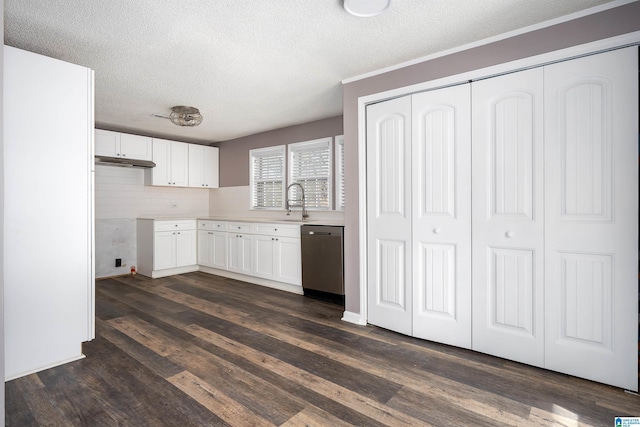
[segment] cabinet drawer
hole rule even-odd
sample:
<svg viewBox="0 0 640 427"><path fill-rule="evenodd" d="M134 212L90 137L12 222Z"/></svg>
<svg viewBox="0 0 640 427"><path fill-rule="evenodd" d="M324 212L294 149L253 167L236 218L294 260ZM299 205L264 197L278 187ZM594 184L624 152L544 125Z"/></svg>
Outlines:
<svg viewBox="0 0 640 427"><path fill-rule="evenodd" d="M227 231L227 222L225 221L217 221L203 220L199 220L198 223L198 229L201 230L223 231Z"/></svg>
<svg viewBox="0 0 640 427"><path fill-rule="evenodd" d="M296 225L292 225L274 224L267 223L263 224L258 223L254 225L255 229L255 234L274 236L287 237L300 237L300 226Z"/></svg>
<svg viewBox="0 0 640 427"><path fill-rule="evenodd" d="M160 231L183 230L189 230L196 229L196 220L179 220L177 221L156 221L154 224L154 231Z"/></svg>
<svg viewBox="0 0 640 427"><path fill-rule="evenodd" d="M248 234L253 234L254 232L254 224L252 223L240 222L229 222L228 225L228 231L231 232L236 232Z"/></svg>

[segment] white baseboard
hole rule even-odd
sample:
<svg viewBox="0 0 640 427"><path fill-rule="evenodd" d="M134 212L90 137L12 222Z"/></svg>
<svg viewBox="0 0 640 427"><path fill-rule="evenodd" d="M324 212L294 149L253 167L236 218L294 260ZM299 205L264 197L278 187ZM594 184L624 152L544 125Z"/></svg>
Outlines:
<svg viewBox="0 0 640 427"><path fill-rule="evenodd" d="M211 274L242 281L288 292L303 295L303 290L302 286L285 283L242 274L203 266L199 266L199 271Z"/></svg>
<svg viewBox="0 0 640 427"><path fill-rule="evenodd" d="M175 268L159 270L155 270L151 272L151 278L158 278L181 274L198 271L198 265L190 265L192 266L187 266ZM141 274L143 273L138 273Z"/></svg>
<svg viewBox="0 0 640 427"><path fill-rule="evenodd" d="M62 360L31 370L17 374L15 374L5 378L5 382L9 381L29 375L35 373L56 367L68 363L83 359L86 356L82 353L78 355L67 359Z"/></svg>
<svg viewBox="0 0 640 427"><path fill-rule="evenodd" d="M355 313L347 311L343 311L343 316L341 320L347 322L363 326L367 324L365 320L362 317L360 313Z"/></svg>

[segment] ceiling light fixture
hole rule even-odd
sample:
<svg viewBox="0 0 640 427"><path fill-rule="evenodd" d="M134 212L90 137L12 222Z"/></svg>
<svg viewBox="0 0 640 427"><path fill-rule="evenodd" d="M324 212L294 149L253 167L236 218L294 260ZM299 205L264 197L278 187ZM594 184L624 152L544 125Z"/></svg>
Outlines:
<svg viewBox="0 0 640 427"><path fill-rule="evenodd" d="M203 118L198 109L194 107L184 106L175 106L171 108L171 113L169 118L173 124L180 126L184 126L191 127L199 125L202 122Z"/></svg>
<svg viewBox="0 0 640 427"><path fill-rule="evenodd" d="M380 14L390 7L391 0L344 0L343 5L344 9L352 15L359 17L372 17Z"/></svg>

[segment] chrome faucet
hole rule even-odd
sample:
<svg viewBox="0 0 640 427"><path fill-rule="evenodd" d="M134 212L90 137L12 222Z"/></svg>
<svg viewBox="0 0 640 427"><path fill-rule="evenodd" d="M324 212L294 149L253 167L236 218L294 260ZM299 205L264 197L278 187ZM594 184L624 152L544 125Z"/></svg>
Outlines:
<svg viewBox="0 0 640 427"><path fill-rule="evenodd" d="M302 207L302 221L303 221L310 216L306 210L305 201L305 194L303 186L299 183L296 182L289 185L286 190L286 200L285 207L287 216L290 215L291 209L293 207ZM289 191L292 186L296 186L300 187L302 197L301 199L297 199L289 200ZM290 202L296 202L301 204L293 204Z"/></svg>

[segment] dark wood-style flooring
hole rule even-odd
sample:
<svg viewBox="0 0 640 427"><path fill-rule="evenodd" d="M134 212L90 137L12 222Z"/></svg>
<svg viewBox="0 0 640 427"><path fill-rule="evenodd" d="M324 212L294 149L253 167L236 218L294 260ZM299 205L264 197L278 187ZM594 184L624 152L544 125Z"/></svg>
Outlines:
<svg viewBox="0 0 640 427"><path fill-rule="evenodd" d="M613 426L614 416L640 416L640 397L615 388L457 348L407 337L372 326L357 326L341 321L342 308L337 305L203 273L194 273L153 280L137 275L96 281L96 339L83 347L87 358L6 383L6 426L48 425L53 426L198 426L217 425L248 426L432 425L439 426Z"/></svg>

